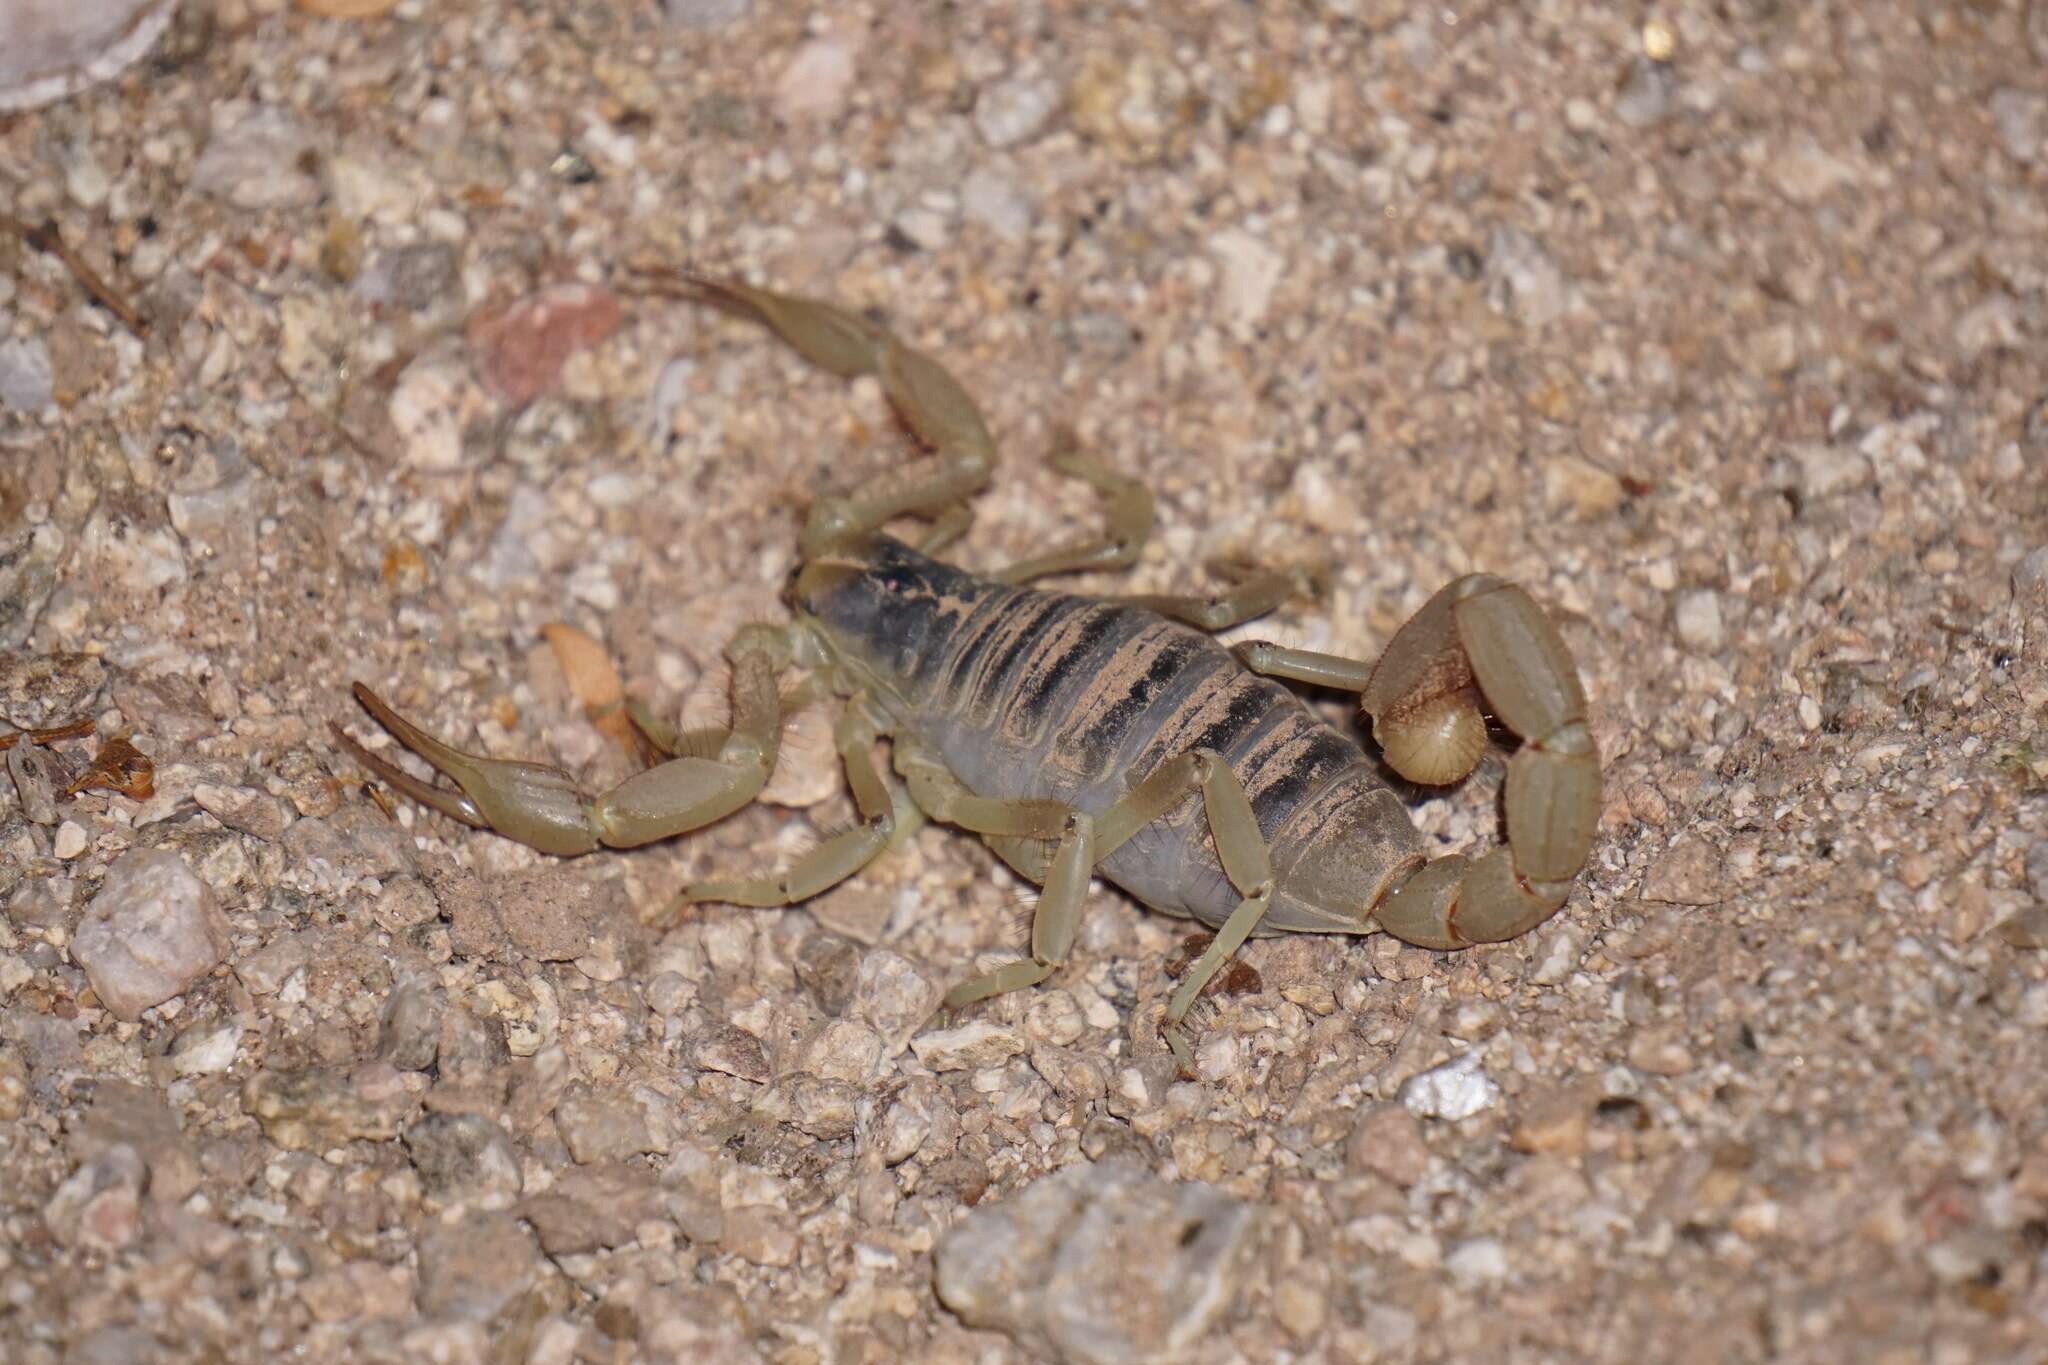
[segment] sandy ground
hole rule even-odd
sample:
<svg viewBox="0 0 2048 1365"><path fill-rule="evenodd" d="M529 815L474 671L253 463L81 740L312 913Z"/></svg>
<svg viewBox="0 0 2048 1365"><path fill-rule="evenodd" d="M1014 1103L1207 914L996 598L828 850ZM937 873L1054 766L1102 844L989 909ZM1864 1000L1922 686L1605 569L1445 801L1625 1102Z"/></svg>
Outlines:
<svg viewBox="0 0 2048 1365"><path fill-rule="evenodd" d="M1070 1359L1955 1362L2048 1360L2048 366L2048 6L2018 0L1244 4L421 4L362 21L192 0L155 54L112 87L0 121L0 211L57 229L147 328L124 325L59 257L0 229L0 716L20 727L90 716L154 760L154 796L61 792L98 740L38 747L0 796L0 1357L29 1364L157 1359L900 1361ZM1524 940L1445 956L1373 938L1260 940L1177 1080L1155 1033L1184 928L1099 887L1072 963L1046 984L925 1027L944 987L1019 950L1020 887L970 838L937 828L808 909L661 913L686 879L783 861L850 816L817 710L795 723L775 798L691 839L563 863L368 792L328 723L377 736L346 691L359 678L459 744L559 763L600 788L630 769L573 698L541 627L580 626L657 713L717 717L723 640L779 607L805 501L907 457L877 386L822 378L754 330L643 292L630 264L683 265L873 307L979 397L1004 459L959 558L987 566L1042 548L1096 506L1042 463L1057 423L1159 494L1160 530L1133 574L1088 589L1203 590L1217 562L1330 563L1330 589L1242 632L1369 658L1441 582L1480 568L1519 580L1556 613L1584 674L1607 774L1598 843L1567 909ZM1083 1162L1113 1156L1244 1216L1212 1264L1077 1251L980 1218ZM933 1290L934 1246L1066 1256L1059 1293L991 1306ZM1447 849L1495 839L1503 746L1465 789L1414 795L1418 824ZM1085 1341L1058 1325L1108 1284L1116 1331Z"/></svg>

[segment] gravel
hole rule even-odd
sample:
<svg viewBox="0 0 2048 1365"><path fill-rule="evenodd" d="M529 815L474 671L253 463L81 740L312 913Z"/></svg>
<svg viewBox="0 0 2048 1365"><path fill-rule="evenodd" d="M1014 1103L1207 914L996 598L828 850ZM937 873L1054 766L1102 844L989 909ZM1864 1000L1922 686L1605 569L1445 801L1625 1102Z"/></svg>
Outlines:
<svg viewBox="0 0 2048 1365"><path fill-rule="evenodd" d="M36 1365L157 1358L410 1360L1575 1359L2029 1360L2048 1333L2048 1077L2037 1061L2048 1004L2048 371L2042 103L2048 5L1680 6L1642 20L1588 2L1470 7L1101 6L1081 25L1017 4L792 8L716 0L644 8L302 4L186 4L147 60L0 124L0 215L58 231L74 262L0 228L0 733L91 720L95 735L15 747L0 789L0 1358ZM1158 532L1129 573L1074 579L1095 593L1208 592L1236 565L1327 565L1327 587L1243 633L1367 659L1446 580L1482 570L1525 583L1579 660L1606 776L1594 854L1560 915L1517 941L1440 955L1371 936L1254 939L1232 989L1208 997L1185 1078L1156 1032L1188 927L1096 887L1066 966L1033 990L940 1014L943 991L1021 950L1017 880L971 837L929 827L802 908L678 907L684 883L779 868L854 819L823 705L790 726L773 799L687 838L557 862L369 788L331 723L396 756L348 695L358 678L462 749L553 764L597 791L638 765L586 712L542 631L584 631L657 717L723 724L726 640L781 605L807 501L900 469L909 449L877 382L834 383L745 328L670 299L644 266L734 276L830 297L896 328L979 401L1002 455L958 558L1011 563L1096 525L1098 502L1044 462L1058 428L1158 497ZM1403 792L1432 851L1479 849L1498 837L1505 735L1464 786ZM153 796L70 787L109 737L154 761ZM22 84L0 38L0 102Z"/></svg>

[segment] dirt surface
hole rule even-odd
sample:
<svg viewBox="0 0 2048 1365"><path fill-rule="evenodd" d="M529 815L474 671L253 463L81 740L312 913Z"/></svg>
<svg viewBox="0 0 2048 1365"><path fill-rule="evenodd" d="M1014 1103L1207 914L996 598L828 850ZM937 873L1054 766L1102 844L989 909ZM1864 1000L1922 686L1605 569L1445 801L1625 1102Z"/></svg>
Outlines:
<svg viewBox="0 0 2048 1365"><path fill-rule="evenodd" d="M243 0L190 0L158 51L115 85L0 121L0 212L58 234L147 330L129 327L38 234L0 233L0 716L16 727L89 717L154 760L154 795L60 794L100 741L59 740L0 786L0 1357L28 1364L156 1359L868 1361L1135 1358L1180 1342L1195 1360L2044 1361L2048 1346L2048 365L2048 4L1972 3L1119 5L421 4L345 21ZM329 722L394 753L347 694L354 678L459 745L556 762L599 789L633 766L573 697L544 625L588 631L657 714L719 718L722 644L744 622L777 618L804 503L907 457L877 385L822 377L751 328L644 292L632 264L681 265L873 308L978 396L1004 457L958 558L988 566L1036 551L1097 514L1089 492L1043 466L1056 424L1158 493L1161 528L1135 571L1090 590L1201 591L1221 561L1330 565L1330 589L1239 633L1367 657L1445 580L1478 569L1518 579L1557 614L1585 677L1607 777L1598 843L1566 910L1524 940L1445 956L1375 937L1256 941L1178 1080L1156 1034L1184 928L1099 887L1071 964L1045 985L927 1024L941 990L1019 949L1020 886L972 839L938 828L806 909L666 911L690 877L763 869L851 818L819 707L795 723L775 798L689 839L562 863L368 791ZM1108 1337L1063 1336L1078 1298L937 1299L935 1246L982 1266L1032 1220L975 1221L1061 1169L1105 1157L1139 1209L1182 1207L1131 1180L1202 1182L1234 1210L1230 1244ZM1418 824L1447 850L1495 839L1504 744L1464 789L1415 795Z"/></svg>

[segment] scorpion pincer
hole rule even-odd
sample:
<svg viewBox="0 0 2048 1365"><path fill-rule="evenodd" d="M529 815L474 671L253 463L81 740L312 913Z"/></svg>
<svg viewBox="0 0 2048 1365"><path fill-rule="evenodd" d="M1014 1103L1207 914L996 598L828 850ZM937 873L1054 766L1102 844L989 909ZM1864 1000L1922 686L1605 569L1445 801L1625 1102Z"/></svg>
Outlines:
<svg viewBox="0 0 2048 1365"><path fill-rule="evenodd" d="M816 365L844 377L873 374L928 455L848 495L819 499L808 514L789 595L793 621L744 628L725 649L732 668L730 726L680 735L635 714L666 760L593 797L559 768L463 754L400 717L359 682L353 692L372 717L455 786L425 782L341 735L358 760L401 792L451 817L562 856L642 844L706 826L753 801L772 774L786 709L825 694L844 700L833 737L860 819L777 874L691 885L685 899L751 906L793 905L849 877L929 818L975 833L1040 891L1026 956L963 982L944 998L953 1008L1043 981L1068 958L1092 876L1102 876L1150 907L1218 930L1168 1002L1163 1033L1185 1066L1184 1019L1203 988L1250 934L1387 932L1422 947L1449 949L1522 935L1560 909L1589 853L1600 808L1601 773L1577 669L1552 623L1519 586L1479 573L1450 582L1395 634L1377 664L1257 642L1230 652L1209 634L1261 615L1304 586L1300 573L1264 572L1218 596L1097 599L1022 586L1046 575L1129 567L1153 528L1153 501L1138 484L1061 442L1052 460L1103 496L1106 532L980 577L934 557L968 528L970 499L990 481L995 446L976 406L942 366L852 310L739 284L689 280L688 296L764 325ZM1352 736L1322 721L1279 679L1356 692L1387 763L1410 782L1446 785L1470 773L1487 745L1487 713L1522 740L1505 779L1506 844L1480 857L1429 857L1401 802ZM930 523L915 547L880 529L905 516ZM884 782L873 753L886 736L901 785Z"/></svg>

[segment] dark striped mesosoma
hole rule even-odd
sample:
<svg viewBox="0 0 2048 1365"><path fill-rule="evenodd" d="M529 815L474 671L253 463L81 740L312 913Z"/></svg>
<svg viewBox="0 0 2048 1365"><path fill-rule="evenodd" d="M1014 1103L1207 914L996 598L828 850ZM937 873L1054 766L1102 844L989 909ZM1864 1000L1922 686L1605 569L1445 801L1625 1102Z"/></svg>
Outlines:
<svg viewBox="0 0 2048 1365"><path fill-rule="evenodd" d="M979 835L1040 892L1026 956L962 983L945 997L953 1007L1043 981L1067 959L1092 875L1107 878L1148 906L1219 930L1168 1002L1164 1033L1185 1064L1182 1021L1205 985L1250 934L1387 932L1423 947L1453 948L1520 935L1559 910L1590 851L1602 780L1575 665L1553 626L1522 588L1479 573L1449 583L1397 632L1377 664L1258 643L1227 651L1208 634L1264 613L1300 586L1298 574L1262 573L1220 597L1095 599L1020 586L1044 575L1130 566L1153 526L1152 500L1135 482L1063 445L1054 461L1104 495L1107 533L982 577L933 558L967 529L969 500L989 482L995 447L977 407L943 367L851 310L738 284L689 281L690 296L766 326L816 365L846 378L872 373L929 456L851 493L813 503L788 593L792 622L746 627L730 643L731 725L681 736L636 716L667 759L592 797L559 768L462 754L403 719L358 682L354 693L380 724L456 786L425 782L343 736L356 758L400 791L445 814L560 856L642 844L702 827L749 804L770 778L787 708L824 692L844 700L834 738L861 819L777 874L689 886L687 899L753 906L792 905L850 876L927 816ZM1388 764L1418 784L1457 782L1479 761L1489 712L1523 741L1507 767L1505 846L1476 859L1429 856L1405 809L1351 735L1326 724L1277 678L1357 692ZM880 529L902 516L931 521L916 548ZM900 788L886 784L873 759L879 738L890 738ZM793 693L781 686L792 670L807 676Z"/></svg>

